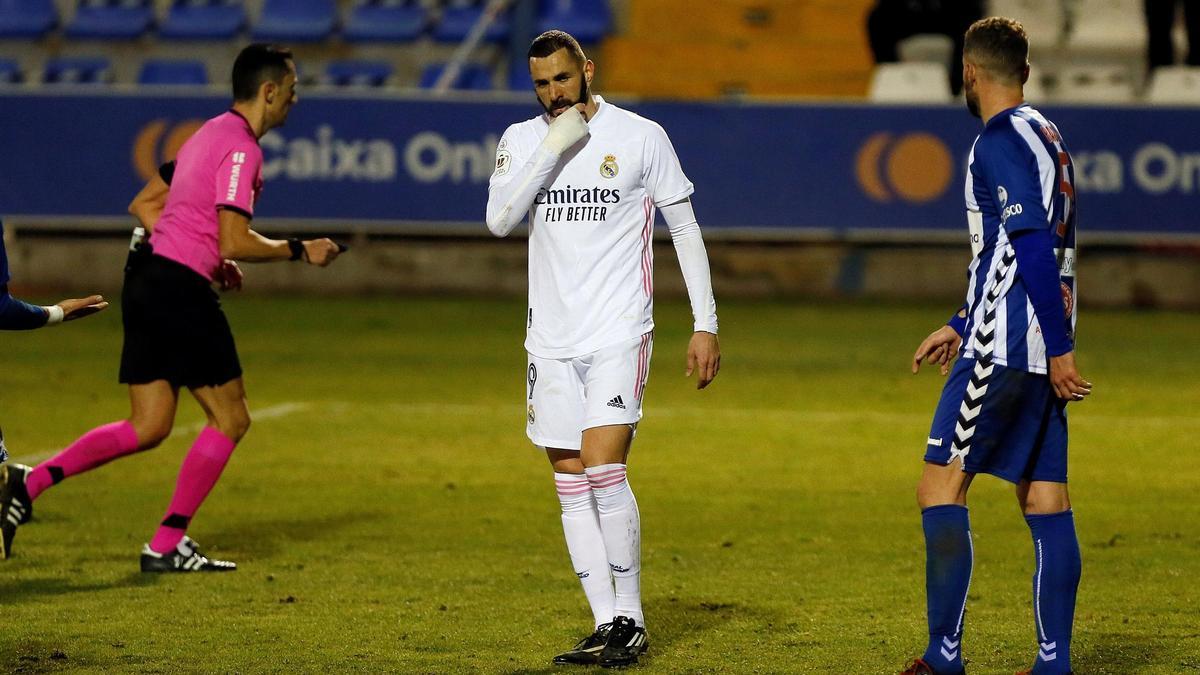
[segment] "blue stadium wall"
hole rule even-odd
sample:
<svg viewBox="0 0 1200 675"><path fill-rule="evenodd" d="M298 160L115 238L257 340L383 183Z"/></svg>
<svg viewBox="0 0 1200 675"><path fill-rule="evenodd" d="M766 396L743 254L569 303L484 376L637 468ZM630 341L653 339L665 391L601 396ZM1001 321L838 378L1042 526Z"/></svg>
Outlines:
<svg viewBox="0 0 1200 675"><path fill-rule="evenodd" d="M661 123L671 136L686 172L696 185L696 208L704 226L725 231L809 237L851 235L892 237L942 232L964 234L962 179L967 152L980 126L959 107L884 107L873 105L762 105L629 102L629 108ZM353 98L305 94L286 126L263 137L267 185L257 210L263 222L318 222L327 227L461 232L481 224L496 142L508 124L536 114L535 103L406 98ZM201 121L226 109L224 96L81 95L21 94L0 96L0 216L25 221L123 218L128 201L163 158L170 156ZM1044 110L1059 125L1076 160L1081 231L1094 241L1144 237L1197 237L1200 184L1200 109L1055 107Z"/></svg>

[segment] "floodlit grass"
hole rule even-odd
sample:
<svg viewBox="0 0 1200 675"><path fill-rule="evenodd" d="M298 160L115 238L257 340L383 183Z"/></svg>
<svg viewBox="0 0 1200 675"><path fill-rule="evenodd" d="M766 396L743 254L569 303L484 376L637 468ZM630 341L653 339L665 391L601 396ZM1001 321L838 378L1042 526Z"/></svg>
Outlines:
<svg viewBox="0 0 1200 675"><path fill-rule="evenodd" d="M193 401L182 401L176 435L157 450L120 461L52 488L36 504L36 520L19 531L13 559L0 563L0 671L248 672L552 672L548 658L588 631L590 615L566 557L549 465L524 437L523 304L512 300L371 298L343 300L234 297L226 305L239 341L255 423L190 532L209 552L241 564L235 574L161 577L138 574L137 553L163 515L181 459L202 417ZM643 583L652 647L641 668L647 672L892 673L924 647L923 547L914 489L941 377L932 372L909 376L906 363L916 345L953 308L730 302L722 303L723 372L711 389L700 393L681 374L690 318L682 304L661 303L652 378L629 473L644 517ZM1073 654L1077 674L1200 672L1200 502L1197 498L1200 315L1085 311L1081 321L1080 369L1097 386L1091 400L1071 407L1072 490L1084 559ZM126 391L115 382L120 343L119 312L32 334L1 333L0 422L15 458L45 456L95 426L127 415ZM1031 544L1009 485L981 477L970 495L977 562L970 595L965 651L971 673L1010 673L1031 663L1036 650L1030 603Z"/></svg>

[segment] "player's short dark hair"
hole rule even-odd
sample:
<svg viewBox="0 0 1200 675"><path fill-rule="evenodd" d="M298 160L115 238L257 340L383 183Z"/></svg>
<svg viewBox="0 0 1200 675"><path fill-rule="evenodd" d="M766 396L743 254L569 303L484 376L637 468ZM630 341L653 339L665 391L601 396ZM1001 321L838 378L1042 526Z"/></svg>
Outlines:
<svg viewBox="0 0 1200 675"><path fill-rule="evenodd" d="M1027 75L1029 44L1027 35L1021 23L1014 19L1003 17L990 17L974 22L966 32L964 44L964 55L974 63L991 73L995 79L1007 84L1023 84Z"/></svg>
<svg viewBox="0 0 1200 675"><path fill-rule="evenodd" d="M572 35L560 30L549 30L536 37L531 43L527 53L527 58L542 58L547 57L562 49L567 49L577 62L582 66L586 61L586 56L578 41Z"/></svg>
<svg viewBox="0 0 1200 675"><path fill-rule="evenodd" d="M232 71L232 92L235 101L246 101L256 98L260 86L267 81L281 83L284 77L289 71L288 61L294 61L293 53L288 49L274 44L256 43L244 48L237 56Z"/></svg>

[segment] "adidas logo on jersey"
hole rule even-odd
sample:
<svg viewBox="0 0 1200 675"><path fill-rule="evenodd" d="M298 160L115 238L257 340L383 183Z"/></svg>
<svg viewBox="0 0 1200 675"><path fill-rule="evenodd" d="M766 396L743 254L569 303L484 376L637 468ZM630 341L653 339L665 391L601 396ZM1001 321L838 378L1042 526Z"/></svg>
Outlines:
<svg viewBox="0 0 1200 675"><path fill-rule="evenodd" d="M627 408L623 402L622 396L618 395L609 401L607 404L609 407L618 408L623 410Z"/></svg>

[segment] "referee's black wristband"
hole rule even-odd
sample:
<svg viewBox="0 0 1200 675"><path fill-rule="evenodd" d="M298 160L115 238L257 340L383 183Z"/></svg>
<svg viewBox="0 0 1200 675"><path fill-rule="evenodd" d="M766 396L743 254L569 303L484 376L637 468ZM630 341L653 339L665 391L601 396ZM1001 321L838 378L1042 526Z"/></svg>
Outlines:
<svg viewBox="0 0 1200 675"><path fill-rule="evenodd" d="M291 253L289 260L294 261L301 260L304 256L305 250L303 242L297 238L290 238L286 240Z"/></svg>

